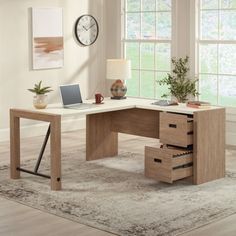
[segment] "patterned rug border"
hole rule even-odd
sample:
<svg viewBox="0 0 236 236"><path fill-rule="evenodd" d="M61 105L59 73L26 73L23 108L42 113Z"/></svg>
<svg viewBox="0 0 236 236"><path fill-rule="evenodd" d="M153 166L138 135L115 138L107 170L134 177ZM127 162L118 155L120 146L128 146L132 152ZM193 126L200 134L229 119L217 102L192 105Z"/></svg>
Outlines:
<svg viewBox="0 0 236 236"><path fill-rule="evenodd" d="M7 196L3 195L0 192L0 196L5 199L22 205L28 207L42 212L48 214L64 219L70 221L80 224L102 231L119 236L125 236L116 231L112 231L112 229L97 223L95 225L94 222L85 222L80 218L77 220L76 220L72 217L59 215L55 213L48 211L44 208L40 208L25 204L25 203L20 201L9 198ZM203 227L219 221L223 219L231 216L235 214L236 214L236 211L233 211L233 212L214 218L208 222L204 224L200 224L188 230L180 232L176 232L178 233L174 235L176 236L180 236L186 233L199 229ZM165 236L159 234L155 236ZM98 224L99 226L96 225Z"/></svg>

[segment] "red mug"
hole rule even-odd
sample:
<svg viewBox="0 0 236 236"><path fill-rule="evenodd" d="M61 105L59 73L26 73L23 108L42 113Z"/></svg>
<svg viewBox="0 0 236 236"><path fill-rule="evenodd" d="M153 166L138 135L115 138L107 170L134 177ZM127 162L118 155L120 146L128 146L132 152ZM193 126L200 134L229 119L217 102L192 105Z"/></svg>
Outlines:
<svg viewBox="0 0 236 236"><path fill-rule="evenodd" d="M97 104L101 104L104 99L105 98L101 95L103 94L98 93L96 94L95 95L95 103Z"/></svg>

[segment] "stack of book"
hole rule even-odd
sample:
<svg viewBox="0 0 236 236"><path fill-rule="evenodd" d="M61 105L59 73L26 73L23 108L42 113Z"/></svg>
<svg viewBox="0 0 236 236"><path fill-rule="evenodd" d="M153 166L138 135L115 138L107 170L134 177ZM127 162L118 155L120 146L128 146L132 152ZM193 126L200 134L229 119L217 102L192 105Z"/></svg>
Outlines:
<svg viewBox="0 0 236 236"><path fill-rule="evenodd" d="M188 101L187 103L187 107L196 108L202 109L206 109L211 108L211 104L209 102L197 101Z"/></svg>

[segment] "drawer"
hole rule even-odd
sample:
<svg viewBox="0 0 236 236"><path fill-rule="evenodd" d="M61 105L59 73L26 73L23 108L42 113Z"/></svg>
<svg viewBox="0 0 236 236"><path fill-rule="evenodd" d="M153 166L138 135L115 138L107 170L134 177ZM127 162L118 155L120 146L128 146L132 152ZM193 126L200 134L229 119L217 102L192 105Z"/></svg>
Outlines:
<svg viewBox="0 0 236 236"><path fill-rule="evenodd" d="M177 180L192 176L193 172L193 152L189 151L174 149L166 149L153 147L149 147L145 146L145 176L156 180L165 182L172 183Z"/></svg>
<svg viewBox="0 0 236 236"><path fill-rule="evenodd" d="M171 145L183 147L186 147L193 144L193 119L188 117L187 115L183 115L171 113L161 112L160 115L160 142Z"/></svg>

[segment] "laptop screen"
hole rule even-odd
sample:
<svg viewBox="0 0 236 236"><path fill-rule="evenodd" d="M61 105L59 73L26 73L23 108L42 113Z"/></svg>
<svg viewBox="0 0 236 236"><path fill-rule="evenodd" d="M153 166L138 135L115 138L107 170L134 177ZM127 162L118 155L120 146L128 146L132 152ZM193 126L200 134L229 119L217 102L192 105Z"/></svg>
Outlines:
<svg viewBox="0 0 236 236"><path fill-rule="evenodd" d="M79 103L82 103L82 101L80 89L79 84L74 84L72 85L66 85L60 86L61 95L62 97L62 101L64 106L71 105Z"/></svg>

